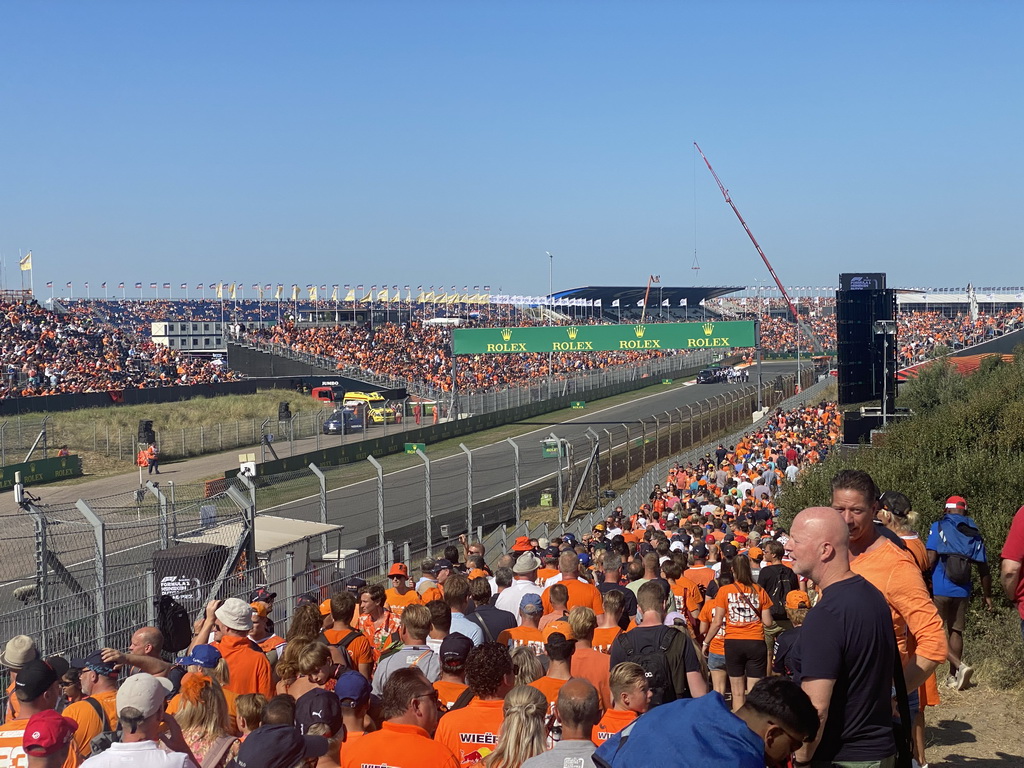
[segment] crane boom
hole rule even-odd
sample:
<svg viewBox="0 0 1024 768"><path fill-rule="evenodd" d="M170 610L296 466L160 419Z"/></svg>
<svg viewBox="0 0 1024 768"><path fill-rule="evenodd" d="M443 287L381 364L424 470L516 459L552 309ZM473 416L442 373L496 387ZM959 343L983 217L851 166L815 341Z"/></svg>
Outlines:
<svg viewBox="0 0 1024 768"><path fill-rule="evenodd" d="M728 191L719 178L698 144L694 142L695 147L707 166L727 202L735 214L767 268L780 292L786 301L789 309L797 325L810 341L817 354L825 354L824 347L813 333L808 325L801 319L795 306L762 249L731 198Z"/></svg>

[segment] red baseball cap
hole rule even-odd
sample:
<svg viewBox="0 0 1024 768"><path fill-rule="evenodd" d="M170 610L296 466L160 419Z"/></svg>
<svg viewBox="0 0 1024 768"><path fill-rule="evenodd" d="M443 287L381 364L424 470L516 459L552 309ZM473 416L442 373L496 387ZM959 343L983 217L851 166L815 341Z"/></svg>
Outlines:
<svg viewBox="0 0 1024 768"><path fill-rule="evenodd" d="M45 710L30 717L25 727L22 743L25 753L32 756L46 756L54 753L71 741L73 734L78 730L78 724L75 720L62 716L54 710Z"/></svg>
<svg viewBox="0 0 1024 768"><path fill-rule="evenodd" d="M956 509L966 511L967 505L965 499L959 496L950 496L945 503L945 509Z"/></svg>

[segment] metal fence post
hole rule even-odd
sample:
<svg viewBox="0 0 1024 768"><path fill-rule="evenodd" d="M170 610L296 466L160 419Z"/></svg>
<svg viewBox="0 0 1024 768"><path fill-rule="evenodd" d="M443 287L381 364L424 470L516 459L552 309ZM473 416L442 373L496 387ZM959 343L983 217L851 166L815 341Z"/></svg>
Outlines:
<svg viewBox="0 0 1024 768"><path fill-rule="evenodd" d="M631 468L631 447L629 425L624 423L622 425L625 431L626 437L626 456L625 479L628 484Z"/></svg>
<svg viewBox="0 0 1024 768"><path fill-rule="evenodd" d="M512 447L514 456L513 465L513 471L515 519L515 525L519 524L521 512L521 497L520 474L520 461L519 448L512 438L508 438L507 441Z"/></svg>
<svg viewBox="0 0 1024 768"><path fill-rule="evenodd" d="M403 542L403 560L406 564L411 566L410 560L411 560L411 542L407 540Z"/></svg>
<svg viewBox="0 0 1024 768"><path fill-rule="evenodd" d="M106 580L106 563L105 524L103 520L95 515L84 500L80 499L76 503L76 507L92 526L95 538L95 575L96 581L94 607L96 612L95 619L95 631L98 647L107 647Z"/></svg>
<svg viewBox="0 0 1024 768"><path fill-rule="evenodd" d="M146 609L147 623L150 626L155 626L156 622L156 609L158 597L157 594L156 575L154 570L148 569L145 574L146 580L146 599L147 605Z"/></svg>
<svg viewBox="0 0 1024 768"><path fill-rule="evenodd" d="M36 586L38 599L40 638L40 654L45 653L47 649L47 631L49 623L46 619L46 611L49 597L48 592L49 557L47 541L47 523L44 513L30 502L26 507L26 511L32 516L35 538L35 550Z"/></svg>
<svg viewBox="0 0 1024 768"><path fill-rule="evenodd" d="M162 493L157 484L152 481L147 481L146 487L157 499L159 507L159 524L158 524L161 548L165 549L169 546L168 533L168 504L165 495Z"/></svg>
<svg viewBox="0 0 1024 768"><path fill-rule="evenodd" d="M289 551L285 553L286 565L286 585L285 589L286 593L287 606L294 606L296 601L295 590L294 556L294 552Z"/></svg>
<svg viewBox="0 0 1024 768"><path fill-rule="evenodd" d="M416 453L424 463L424 469L425 481L424 480L425 500L426 543L428 556L432 551L432 521L431 498L430 473L430 460L422 450L417 448Z"/></svg>
<svg viewBox="0 0 1024 768"><path fill-rule="evenodd" d="M660 462L661 457L660 446L660 421L656 415L652 416L654 420L656 425L655 437L656 449L656 463Z"/></svg>
<svg viewBox="0 0 1024 768"><path fill-rule="evenodd" d="M367 457L367 461L375 468L377 475L377 493L379 550L380 554L378 560L382 564L385 560L385 528L384 505L384 490L383 469L379 462L371 455Z"/></svg>
<svg viewBox="0 0 1024 768"><path fill-rule="evenodd" d="M326 479L324 473L313 463L307 465L319 481L319 503L320 521L323 525L327 523L327 494ZM321 554L325 553L328 547L327 534L321 535Z"/></svg>
<svg viewBox="0 0 1024 768"><path fill-rule="evenodd" d="M467 539L471 537L473 532L473 465L472 452L462 443L460 443L461 450L466 454L467 462L467 524L466 533Z"/></svg>

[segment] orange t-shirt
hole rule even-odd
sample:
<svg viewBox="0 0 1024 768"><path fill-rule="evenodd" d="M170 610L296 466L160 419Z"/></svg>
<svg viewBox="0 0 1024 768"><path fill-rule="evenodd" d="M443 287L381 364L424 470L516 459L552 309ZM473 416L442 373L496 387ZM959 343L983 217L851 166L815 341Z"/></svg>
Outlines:
<svg viewBox="0 0 1024 768"><path fill-rule="evenodd" d="M116 696L116 690L96 693L91 696L101 707L106 715L106 722L101 721L94 708L89 702L84 699L71 704L62 712L63 716L68 717L76 721L79 726L73 737L73 751L77 753L78 761L83 761L91 756L91 740L102 732L108 729L108 725L116 730L118 723Z"/></svg>
<svg viewBox="0 0 1024 768"><path fill-rule="evenodd" d="M345 649L357 669L360 664L368 664L373 665L374 659L373 650L365 635L355 629L357 635L348 644ZM348 626L340 629L329 629L322 632L330 645L338 644L354 630Z"/></svg>
<svg viewBox="0 0 1024 768"><path fill-rule="evenodd" d="M676 611L689 615L698 610L703 602L703 597L697 584L684 576L682 576L670 585Z"/></svg>
<svg viewBox="0 0 1024 768"><path fill-rule="evenodd" d="M578 606L591 607L597 615L603 614L603 598L599 590L591 584L575 579L564 579L558 583L566 587L568 594L567 605L569 609ZM542 601L545 614L551 613L553 609L549 595L551 587L547 587L542 594Z"/></svg>
<svg viewBox="0 0 1024 768"><path fill-rule="evenodd" d="M851 559L851 570L864 578L881 591L889 606L901 655L905 660L909 655L907 640L908 633L913 636L915 643L915 653L933 661L940 662L946 659L948 648L944 628L936 608L929 595L921 573L914 558L884 537L874 548Z"/></svg>
<svg viewBox="0 0 1024 768"><path fill-rule="evenodd" d="M529 684L542 692L549 703L549 714L554 714L558 694L561 688L568 680L558 679L546 675Z"/></svg>
<svg viewBox="0 0 1024 768"><path fill-rule="evenodd" d="M709 653L713 653L719 655L724 655L724 641L726 629L724 622L719 631L715 637L710 640ZM700 622L705 622L710 626L713 619L713 613L716 601L710 600L705 602L701 610L698 618Z"/></svg>
<svg viewBox="0 0 1024 768"><path fill-rule="evenodd" d="M692 582L706 589L715 576L715 571L709 566L706 565L702 566L696 566L689 568L684 571L683 576Z"/></svg>
<svg viewBox="0 0 1024 768"><path fill-rule="evenodd" d="M268 653L276 649L285 644L285 639L275 634L272 634L260 641L253 640L260 648L264 653Z"/></svg>
<svg viewBox="0 0 1024 768"><path fill-rule="evenodd" d="M12 719L0 726L0 764L12 768L25 768L28 764L28 758L22 747L24 734L29 718L22 719ZM78 755L75 748L70 748L66 759L61 768L76 768L79 764Z"/></svg>
<svg viewBox="0 0 1024 768"><path fill-rule="evenodd" d="M555 576L559 574L558 568L539 568L537 574L538 580L542 583L546 581L547 579Z"/></svg>
<svg viewBox="0 0 1024 768"><path fill-rule="evenodd" d="M610 655L611 647L615 639L622 631L619 626L603 628L599 627L595 629L592 641L592 647L602 653Z"/></svg>
<svg viewBox="0 0 1024 768"><path fill-rule="evenodd" d="M595 745L599 746L628 725L636 719L637 713L630 710L621 710L607 709L592 732L592 740Z"/></svg>
<svg viewBox="0 0 1024 768"><path fill-rule="evenodd" d="M504 630L498 636L497 642L507 645L510 651L519 646L528 646L534 650L537 655L545 654L543 632L538 628L519 626Z"/></svg>
<svg viewBox="0 0 1024 768"><path fill-rule="evenodd" d="M925 545L917 534L913 534L909 536L901 536L901 538L923 574L931 570Z"/></svg>
<svg viewBox="0 0 1024 768"><path fill-rule="evenodd" d="M451 708L457 700L468 687L465 683L460 683L449 681L438 680L433 683L434 688L439 692L441 702L446 708Z"/></svg>
<svg viewBox="0 0 1024 768"><path fill-rule="evenodd" d="M391 768L421 768L425 765L440 768L459 768L460 763L447 747L431 738L425 730L417 726L384 721L380 730L364 734L353 743L346 743L341 754L343 768L362 768L366 766L387 766Z"/></svg>
<svg viewBox="0 0 1024 768"><path fill-rule="evenodd" d="M610 666L610 655L591 648L577 647L570 662L572 676L586 679L596 688L603 708L607 709L612 706L612 698L609 684Z"/></svg>
<svg viewBox="0 0 1024 768"><path fill-rule="evenodd" d="M435 736L435 740L447 747L456 757L462 767L482 765L483 759L494 750L498 742L498 737L504 717L502 700L484 700L474 699L465 707L447 713L441 717Z"/></svg>
<svg viewBox="0 0 1024 768"><path fill-rule="evenodd" d="M216 644L228 667L230 683L223 687L239 695L251 693L261 693L269 699L274 696L271 667L265 654L260 651L256 645L246 637L225 634Z"/></svg>
<svg viewBox="0 0 1024 768"><path fill-rule="evenodd" d="M405 608L409 605L422 603L420 596L415 590L408 590L404 595L400 595L396 589L392 588L385 591L386 600L385 607L394 613L396 617L400 617Z"/></svg>
<svg viewBox="0 0 1024 768"><path fill-rule="evenodd" d="M763 609L771 607L772 601L763 588L755 584L750 589L735 583L724 586L720 589L714 601L716 609L723 609L725 616L726 640L764 640L764 630L761 616Z"/></svg>

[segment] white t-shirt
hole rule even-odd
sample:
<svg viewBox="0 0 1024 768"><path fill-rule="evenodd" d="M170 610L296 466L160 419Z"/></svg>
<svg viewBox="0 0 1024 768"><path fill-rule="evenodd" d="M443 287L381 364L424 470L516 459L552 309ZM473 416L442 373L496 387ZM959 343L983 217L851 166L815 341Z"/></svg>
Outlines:
<svg viewBox="0 0 1024 768"><path fill-rule="evenodd" d="M185 753L168 752L163 750L153 741L126 743L115 742L105 751L89 758L80 764L80 768L120 768L130 766L134 768L199 768Z"/></svg>

